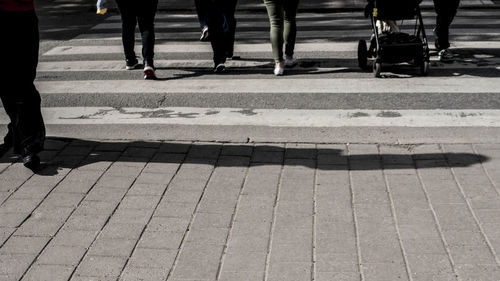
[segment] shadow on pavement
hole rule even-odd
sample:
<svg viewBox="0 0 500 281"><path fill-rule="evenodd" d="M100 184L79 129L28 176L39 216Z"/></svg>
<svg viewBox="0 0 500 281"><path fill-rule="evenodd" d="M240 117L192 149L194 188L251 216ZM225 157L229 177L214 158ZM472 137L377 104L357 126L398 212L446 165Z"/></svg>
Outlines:
<svg viewBox="0 0 500 281"><path fill-rule="evenodd" d="M284 148L280 145L266 144L234 144L212 143L119 141L96 141L62 138L48 138L46 144L46 150L40 154L42 159L43 169L37 174L50 176L58 174L59 169L75 169L85 167L90 170L93 166L100 167L110 165L114 162L151 163L188 163L227 167L247 167L250 159L251 166L268 165L301 166L307 168L325 170L378 170L387 169L391 170L466 167L489 160L488 156L465 153L427 153L377 154L369 154L347 155L345 150L333 148ZM0 163L16 162L17 158L12 155L7 155L0 159Z"/></svg>

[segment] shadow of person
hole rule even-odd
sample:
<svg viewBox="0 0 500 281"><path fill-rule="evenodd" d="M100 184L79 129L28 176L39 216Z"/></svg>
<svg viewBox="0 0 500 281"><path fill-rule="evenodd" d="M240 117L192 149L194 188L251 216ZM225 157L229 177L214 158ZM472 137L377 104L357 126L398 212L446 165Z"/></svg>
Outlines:
<svg viewBox="0 0 500 281"><path fill-rule="evenodd" d="M239 144L141 141L98 141L63 138L48 138L45 151L40 154L43 166L37 174L48 176L55 175L64 169L105 170L115 163L132 163L157 166L160 173L162 164L170 163L181 164L191 163L209 165L216 167L243 167L264 165L269 166L297 166L310 169L331 170L344 170L363 171L392 169L390 170L466 167L488 161L488 157L480 154L460 153L429 153L377 154L350 154L342 149L334 148L289 146L285 148L277 144ZM11 154L0 158L0 163L11 163L17 161Z"/></svg>

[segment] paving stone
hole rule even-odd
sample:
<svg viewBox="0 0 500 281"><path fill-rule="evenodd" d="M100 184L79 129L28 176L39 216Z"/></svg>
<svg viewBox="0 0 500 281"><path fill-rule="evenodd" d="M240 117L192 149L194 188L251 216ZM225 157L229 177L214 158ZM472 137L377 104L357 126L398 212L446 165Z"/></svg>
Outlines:
<svg viewBox="0 0 500 281"><path fill-rule="evenodd" d="M281 164L283 161L284 157L284 153L282 152L267 151L263 151L255 150L252 156L252 162L255 163L268 163Z"/></svg>
<svg viewBox="0 0 500 281"><path fill-rule="evenodd" d="M312 240L297 241L296 243L279 243L279 241L273 240L270 257L271 259L271 263L280 262L305 262L313 260L313 249Z"/></svg>
<svg viewBox="0 0 500 281"><path fill-rule="evenodd" d="M409 280L406 270L405 265L397 263L368 263L362 265L363 270L365 276L371 280Z"/></svg>
<svg viewBox="0 0 500 281"><path fill-rule="evenodd" d="M312 268L312 263L273 263L269 265L269 271L268 280L271 281L285 280L294 281L302 281L311 280L312 276L311 270Z"/></svg>
<svg viewBox="0 0 500 281"><path fill-rule="evenodd" d="M166 142L161 144L159 149L157 149L161 152L172 153L180 153L184 154L188 152L191 146L191 142Z"/></svg>
<svg viewBox="0 0 500 281"><path fill-rule="evenodd" d="M54 192L61 193L77 193L84 194L88 193L90 189L94 186L95 182L87 181L80 182L74 181L62 181L54 190Z"/></svg>
<svg viewBox="0 0 500 281"><path fill-rule="evenodd" d="M153 210L158 203L161 197L157 196L138 196L126 195L123 199L120 204L120 208L125 209L151 210Z"/></svg>
<svg viewBox="0 0 500 281"><path fill-rule="evenodd" d="M47 237L30 237L12 235L0 249L0 255L9 254L38 254L45 246L50 239Z"/></svg>
<svg viewBox="0 0 500 281"><path fill-rule="evenodd" d="M232 213L220 214L222 213L202 213L198 212L195 216L192 224L192 228L197 229L210 228L212 227L225 228L229 229L231 223L232 217Z"/></svg>
<svg viewBox="0 0 500 281"><path fill-rule="evenodd" d="M500 270L498 265L460 265L456 268L460 280L467 281L475 281L479 280L484 281L494 281L498 280L498 276L500 276Z"/></svg>
<svg viewBox="0 0 500 281"><path fill-rule="evenodd" d="M188 228L190 221L189 219L180 218L160 217L153 217L151 221L149 223L147 227L148 232L149 231L157 231L176 232L180 232L184 233Z"/></svg>
<svg viewBox="0 0 500 281"><path fill-rule="evenodd" d="M27 213L21 213L23 212L16 213L0 212L0 226L3 227L17 227L31 214Z"/></svg>
<svg viewBox="0 0 500 281"><path fill-rule="evenodd" d="M155 211L153 216L158 217L170 217L189 218L193 215L196 207L196 203L187 203L169 202L165 200L162 200Z"/></svg>
<svg viewBox="0 0 500 281"><path fill-rule="evenodd" d="M90 215L94 214L101 215L111 215L111 214L116 207L116 206L119 202L97 201L89 201L85 199L84 199L75 211L73 215Z"/></svg>
<svg viewBox="0 0 500 281"><path fill-rule="evenodd" d="M133 224L137 224L146 225L151 218L153 210L149 210L145 209L144 210L134 209L125 209L120 206L115 212L108 222L112 223Z"/></svg>
<svg viewBox="0 0 500 281"><path fill-rule="evenodd" d="M326 253L322 254L316 254L316 273L325 272L346 272L357 273L359 276L359 268L357 254L355 253L342 254L330 253Z"/></svg>
<svg viewBox="0 0 500 281"><path fill-rule="evenodd" d="M113 188L101 186L97 186L91 190L85 198L85 201L95 201L114 202L118 203L124 196L127 192L127 190L125 189L117 188Z"/></svg>
<svg viewBox="0 0 500 281"><path fill-rule="evenodd" d="M97 186L108 187L129 189L134 181L135 179L136 178L126 177L121 177L112 175L108 175L107 173L102 177L101 177L97 184Z"/></svg>
<svg viewBox="0 0 500 281"><path fill-rule="evenodd" d="M315 280L322 281L332 280L345 281L357 281L361 280L361 276L359 273L355 272L318 272Z"/></svg>
<svg viewBox="0 0 500 281"><path fill-rule="evenodd" d="M257 252L232 252L230 251L225 255L221 270L226 271L240 272L245 271L249 271L256 272L265 271L266 265L267 251Z"/></svg>
<svg viewBox="0 0 500 281"><path fill-rule="evenodd" d="M155 231L151 231L145 230L138 243L137 248L158 249L179 249L181 244L184 237L184 232L175 232Z"/></svg>
<svg viewBox="0 0 500 281"><path fill-rule="evenodd" d="M166 188L166 184L162 183L137 183L136 181L127 194L130 195L135 195L137 196L142 195L140 196L155 195L159 196L164 193Z"/></svg>
<svg viewBox="0 0 500 281"><path fill-rule="evenodd" d="M129 224L115 223L108 223L100 234L100 238L107 239L126 239L135 240L139 238L143 230L144 226L143 224L133 224L127 223Z"/></svg>
<svg viewBox="0 0 500 281"><path fill-rule="evenodd" d="M6 254L0 253L0 275L9 275L13 277L15 276L20 277L29 267L35 258L37 254Z"/></svg>
<svg viewBox="0 0 500 281"><path fill-rule="evenodd" d="M144 281L150 281L165 280L168 274L169 268L163 267L165 268L135 267L127 266L121 276L119 280L122 281L135 281L139 280Z"/></svg>
<svg viewBox="0 0 500 281"><path fill-rule="evenodd" d="M136 240L120 239L104 239L98 238L92 245L88 251L88 255L93 256L106 256L125 257L129 257L136 244Z"/></svg>
<svg viewBox="0 0 500 281"><path fill-rule="evenodd" d="M449 276L447 277L453 276L453 271L449 257L445 254L408 254L407 258L411 272L411 275L415 277L420 279L425 276ZM443 280L447 280L444 277Z"/></svg>
<svg viewBox="0 0 500 281"><path fill-rule="evenodd" d="M48 206L61 207L71 207L76 208L76 207L84 197L84 195L83 194L75 193L52 193L43 201L42 205Z"/></svg>
<svg viewBox="0 0 500 281"><path fill-rule="evenodd" d="M0 245L2 245L7 239L10 235L16 231L16 228L10 227L0 227Z"/></svg>
<svg viewBox="0 0 500 281"><path fill-rule="evenodd" d="M171 276L174 279L204 279L215 280L219 266L220 260L222 253L223 247L210 245L196 244L189 244L185 245L181 252L175 268Z"/></svg>
<svg viewBox="0 0 500 281"><path fill-rule="evenodd" d="M21 199L17 200L13 199L9 199L0 206L0 213L29 213L31 212L39 205L40 201L39 199Z"/></svg>
<svg viewBox="0 0 500 281"><path fill-rule="evenodd" d="M178 252L177 250L155 249L137 248L134 252L129 262L129 266L134 267L160 268L166 268L168 269L172 267Z"/></svg>
<svg viewBox="0 0 500 281"><path fill-rule="evenodd" d="M52 190L53 186L38 186L34 187L24 185L14 192L10 198L11 199L16 200L20 200L24 199L33 200L33 201L37 200L41 201L41 199L45 198L50 191ZM6 193L1 192L3 193L0 193L0 198L2 198L2 194L6 194L5 195L4 199L7 198L10 193L4 192ZM0 202L3 201L3 200L0 200Z"/></svg>
<svg viewBox="0 0 500 281"><path fill-rule="evenodd" d="M137 178L135 183L138 184L162 184L166 187L173 177L175 175L172 173L152 173L142 172Z"/></svg>
<svg viewBox="0 0 500 281"><path fill-rule="evenodd" d="M31 215L31 218L48 221L65 222L74 210L74 208L72 207L63 207L46 205L42 203Z"/></svg>
<svg viewBox="0 0 500 281"><path fill-rule="evenodd" d="M228 228L207 227L202 229L195 229L191 228L188 233L186 240L185 238L186 243L196 243L210 245L216 245L223 246L226 244L228 233Z"/></svg>
<svg viewBox="0 0 500 281"><path fill-rule="evenodd" d="M233 280L243 281L264 280L265 271L248 272L250 271L226 271L222 270L220 276L219 281L235 281Z"/></svg>
<svg viewBox="0 0 500 281"><path fill-rule="evenodd" d="M47 237L53 237L62 225L62 223L55 221L40 220L32 217L26 221L20 226L16 232L16 235L21 236L28 236Z"/></svg>
<svg viewBox="0 0 500 281"><path fill-rule="evenodd" d="M67 265L76 266L84 255L87 250L86 247L78 246L58 246L50 243L44 250L38 258L37 260L37 264L58 265Z"/></svg>
<svg viewBox="0 0 500 281"><path fill-rule="evenodd" d="M481 246L454 246L450 247L450 253L453 258L456 265L463 264L496 264L495 258L491 253L487 246L483 245Z"/></svg>
<svg viewBox="0 0 500 281"><path fill-rule="evenodd" d="M27 273L22 280L25 281L51 281L62 280L60 281L68 280L71 275L73 271L73 267L69 266L59 265L33 265Z"/></svg>
<svg viewBox="0 0 500 281"><path fill-rule="evenodd" d="M73 215L64 223L63 229L70 231L75 230L79 230L96 231L102 229L109 217L105 215Z"/></svg>
<svg viewBox="0 0 500 281"><path fill-rule="evenodd" d="M242 156L251 156L251 155L253 151L253 145L251 144L236 144L230 143L232 144L224 144L222 148L221 155Z"/></svg>
<svg viewBox="0 0 500 281"><path fill-rule="evenodd" d="M96 231L92 231L70 230L64 230L59 231L56 235L51 242L52 245L63 246L76 246L87 247L91 244L98 232Z"/></svg>
<svg viewBox="0 0 500 281"><path fill-rule="evenodd" d="M125 265L127 258L123 257L116 257L94 256L86 256L82 261L76 270L75 275L80 276L100 277L108 278L112 277L116 279L120 274L122 269Z"/></svg>

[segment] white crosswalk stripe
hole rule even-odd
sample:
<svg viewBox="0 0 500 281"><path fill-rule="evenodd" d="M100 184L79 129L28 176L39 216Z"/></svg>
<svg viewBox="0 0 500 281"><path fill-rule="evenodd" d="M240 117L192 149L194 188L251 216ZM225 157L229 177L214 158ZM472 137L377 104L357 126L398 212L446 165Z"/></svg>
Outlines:
<svg viewBox="0 0 500 281"><path fill-rule="evenodd" d="M496 25L500 25L496 11L463 10L457 18L452 33L453 47L458 53L456 63L442 64L433 56L430 77L420 77L412 65L388 66L384 79L375 79L371 73L357 69L356 51L358 39L366 39L370 36L369 21L357 13L299 13L299 30L296 54L301 60L297 67L288 71L289 75L276 79L273 75L267 16L263 13L237 15L239 20L235 53L241 60L227 61L228 71L225 75L213 75L210 70L212 66L210 44L198 42L199 28L194 14L179 14L162 13L157 16L156 64L160 81L143 81L139 70L125 72L121 42L119 16L111 16L88 31L44 53L40 59L36 84L44 101L43 110L49 130L57 134L57 125L138 125L189 126L228 127L234 126L314 128L378 127L451 128L455 127L500 128L500 104L487 101L500 97L500 32ZM434 16L431 10L424 10L424 16L431 42ZM0 122L7 123L7 116L1 115ZM135 50L140 54L140 40Z"/></svg>

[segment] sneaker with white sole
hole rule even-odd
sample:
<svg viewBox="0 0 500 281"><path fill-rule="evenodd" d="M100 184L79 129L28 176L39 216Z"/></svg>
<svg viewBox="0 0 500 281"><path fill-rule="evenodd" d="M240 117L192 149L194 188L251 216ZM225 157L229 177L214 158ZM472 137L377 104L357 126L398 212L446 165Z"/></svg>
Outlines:
<svg viewBox="0 0 500 281"><path fill-rule="evenodd" d="M139 64L138 59L136 58L132 59L126 59L126 70L131 70L136 69Z"/></svg>
<svg viewBox="0 0 500 281"><path fill-rule="evenodd" d="M275 76L283 76L284 74L284 68L279 66L275 66L274 73Z"/></svg>
<svg viewBox="0 0 500 281"><path fill-rule="evenodd" d="M144 79L147 80L152 80L156 79L155 73L155 69L153 64L148 64L146 63L143 71L144 73Z"/></svg>
<svg viewBox="0 0 500 281"><path fill-rule="evenodd" d="M226 68L224 63L219 63L221 64L217 64L214 69L214 71L213 69L214 73L218 73L216 74L222 73L224 72Z"/></svg>
<svg viewBox="0 0 500 281"><path fill-rule="evenodd" d="M298 60L294 58L290 59L286 58L288 59L285 59L285 67L291 68L296 66L298 64Z"/></svg>
<svg viewBox="0 0 500 281"><path fill-rule="evenodd" d="M453 53L450 52L449 49L444 49L438 52L438 59L439 61L447 63L448 62L452 62L454 61L454 57Z"/></svg>

